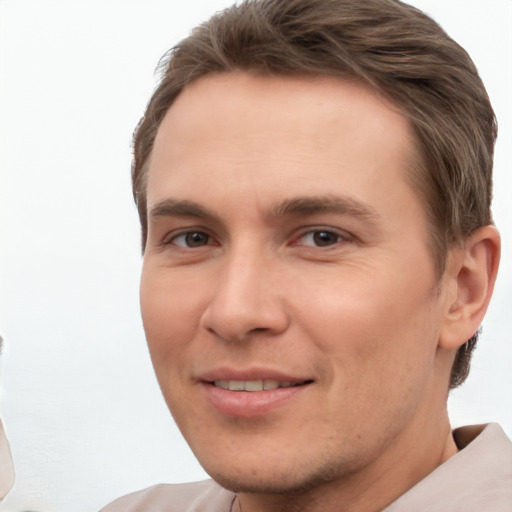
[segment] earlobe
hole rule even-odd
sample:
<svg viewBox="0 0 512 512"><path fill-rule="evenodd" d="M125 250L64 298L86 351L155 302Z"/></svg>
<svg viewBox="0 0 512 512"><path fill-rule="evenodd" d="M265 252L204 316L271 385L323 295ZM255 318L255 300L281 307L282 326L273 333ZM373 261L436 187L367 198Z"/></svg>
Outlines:
<svg viewBox="0 0 512 512"><path fill-rule="evenodd" d="M456 290L455 296L450 297L440 335L439 346L446 349L457 349L476 333L486 312L493 291L500 259L500 235L494 226L490 225L479 229L466 239L464 247L455 249L458 254L452 254L452 258L447 266L448 278L454 283Z"/></svg>

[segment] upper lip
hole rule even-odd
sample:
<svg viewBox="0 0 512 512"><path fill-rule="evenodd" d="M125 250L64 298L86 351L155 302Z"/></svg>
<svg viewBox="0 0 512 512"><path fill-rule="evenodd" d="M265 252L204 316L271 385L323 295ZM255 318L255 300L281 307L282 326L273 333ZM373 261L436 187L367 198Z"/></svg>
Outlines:
<svg viewBox="0 0 512 512"><path fill-rule="evenodd" d="M205 382L224 381L248 381L271 380L282 382L289 382L294 383L312 381L312 377L304 377L290 374L277 370L265 368L255 368L238 369L227 367L220 367L200 373L196 378L199 381Z"/></svg>

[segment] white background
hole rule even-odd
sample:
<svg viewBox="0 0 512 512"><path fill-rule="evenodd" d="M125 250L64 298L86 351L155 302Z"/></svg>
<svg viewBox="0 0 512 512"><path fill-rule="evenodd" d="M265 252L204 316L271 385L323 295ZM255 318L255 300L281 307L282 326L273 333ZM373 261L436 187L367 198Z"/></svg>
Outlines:
<svg viewBox="0 0 512 512"><path fill-rule="evenodd" d="M0 280L0 330L8 345L2 357L1 411L11 443L17 474L16 486L1 511L90 512L121 494L158 482L180 482L204 477L171 420L158 390L146 349L138 309L138 280L140 265L138 220L132 203L129 179L131 134L155 85L154 69L160 56L200 21L228 4L230 0L210 0L182 2L151 0L0 0ZM472 55L486 83L501 125L495 165L495 219L503 234L503 263L496 292L467 384L449 399L453 424L498 421L512 437L512 240L511 173L512 109L511 104L512 4L511 0L420 0L412 2L434 16Z"/></svg>

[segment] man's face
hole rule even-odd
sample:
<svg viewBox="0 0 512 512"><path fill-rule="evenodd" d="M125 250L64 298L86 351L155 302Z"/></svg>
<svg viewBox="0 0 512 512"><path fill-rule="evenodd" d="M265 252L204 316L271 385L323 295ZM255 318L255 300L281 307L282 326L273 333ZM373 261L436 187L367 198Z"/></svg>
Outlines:
<svg viewBox="0 0 512 512"><path fill-rule="evenodd" d="M151 356L162 391L176 421L201 464L220 484L233 489L281 492L377 467L382 460L400 462L436 416L447 386L446 368L440 369L437 345L446 299L436 275L428 245L429 235L425 212L418 197L408 183L413 145L409 123L378 95L359 83L342 79L262 77L240 72L206 77L192 84L173 104L158 131L148 176L149 233L142 274L141 299L143 319Z"/></svg>

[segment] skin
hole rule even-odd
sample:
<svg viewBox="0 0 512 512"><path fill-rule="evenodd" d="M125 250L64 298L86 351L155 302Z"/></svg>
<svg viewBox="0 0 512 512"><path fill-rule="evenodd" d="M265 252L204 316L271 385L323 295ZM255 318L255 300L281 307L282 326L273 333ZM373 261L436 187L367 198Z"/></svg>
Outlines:
<svg viewBox="0 0 512 512"><path fill-rule="evenodd" d="M263 77L241 72L207 76L190 85L172 105L158 130L148 174L149 229L141 282L141 309L150 352L163 395L182 433L206 471L224 487L239 492L238 501L244 512L297 510L376 511L382 509L456 452L446 411L448 378L455 351L477 328L480 314L459 314L477 293L469 270L463 283L459 277L468 260L468 250L451 249L445 274L439 281L429 247L429 228L422 203L407 179L415 149L408 121L375 92L358 82L335 78ZM207 377L220 371L237 372L254 377L271 371L309 382L269 406L248 407L239 391L228 392L235 400L225 409L215 407ZM481 263L492 254L487 232L475 241L474 260Z"/></svg>

